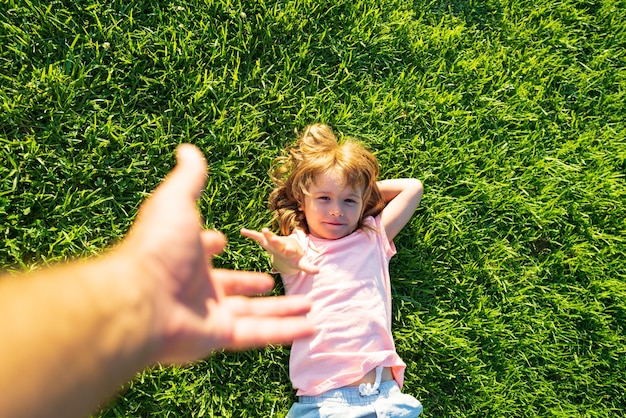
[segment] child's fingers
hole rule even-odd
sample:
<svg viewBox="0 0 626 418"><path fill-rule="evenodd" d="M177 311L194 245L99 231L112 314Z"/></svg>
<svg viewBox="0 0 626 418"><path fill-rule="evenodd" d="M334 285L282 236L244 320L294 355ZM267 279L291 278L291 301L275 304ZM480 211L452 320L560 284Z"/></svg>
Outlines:
<svg viewBox="0 0 626 418"><path fill-rule="evenodd" d="M308 261L303 257L299 260L298 264L298 268L303 271L310 274L315 274L319 273L319 267Z"/></svg>
<svg viewBox="0 0 626 418"><path fill-rule="evenodd" d="M255 241L260 244L262 248L271 253L281 252L285 250L285 245L279 236L274 234L266 228L263 228L262 232L255 231L242 228L240 231L241 234Z"/></svg>
<svg viewBox="0 0 626 418"><path fill-rule="evenodd" d="M263 233L257 231L251 230L244 228L240 229L240 233L244 236L253 240L259 243L261 246L265 248L267 241L264 236Z"/></svg>
<svg viewBox="0 0 626 418"><path fill-rule="evenodd" d="M276 235L266 228L265 227L262 231L264 237L269 246L273 250L281 253L285 251L286 245L283 238Z"/></svg>
<svg viewBox="0 0 626 418"><path fill-rule="evenodd" d="M291 242L289 238L276 235L267 228L263 228L261 232L246 229L242 228L240 231L242 235L254 240L260 244L264 249L274 256L278 256L287 261L291 265L308 273L314 274L319 272L319 268L307 261L302 257L302 253L295 243Z"/></svg>

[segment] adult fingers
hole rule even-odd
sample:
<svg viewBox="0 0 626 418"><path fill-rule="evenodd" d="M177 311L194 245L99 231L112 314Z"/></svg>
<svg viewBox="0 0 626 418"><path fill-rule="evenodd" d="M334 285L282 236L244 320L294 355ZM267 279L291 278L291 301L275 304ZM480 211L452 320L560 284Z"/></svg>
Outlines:
<svg viewBox="0 0 626 418"><path fill-rule="evenodd" d="M296 295L289 296L274 296L254 298L250 298L239 296L233 296L224 301L231 313L236 317L286 317L305 314L311 310L311 301L304 296Z"/></svg>
<svg viewBox="0 0 626 418"><path fill-rule="evenodd" d="M206 182L207 168L206 161L200 150L196 147L190 144L181 144L176 151L176 156L177 164L173 171L168 176L167 181L171 184L173 189L187 193L195 200L199 197L205 186Z"/></svg>
<svg viewBox="0 0 626 418"><path fill-rule="evenodd" d="M225 236L221 232L214 230L202 230L201 233L201 240L204 251L207 255L211 257L222 252L224 250L227 241Z"/></svg>
<svg viewBox="0 0 626 418"><path fill-rule="evenodd" d="M172 216L178 217L189 220L187 210L193 205L195 210L196 201L204 188L207 170L206 162L198 148L189 144L183 144L178 147L176 155L177 163L174 168L141 206L137 219L142 223L144 219L148 218L157 223L170 222ZM177 212L172 215L171 212Z"/></svg>
<svg viewBox="0 0 626 418"><path fill-rule="evenodd" d="M309 337L313 334L314 329L304 317L268 318L247 317L238 319L235 321L230 348L236 350L241 350L253 347L264 346L270 344L287 344L292 343L296 339Z"/></svg>
<svg viewBox="0 0 626 418"><path fill-rule="evenodd" d="M225 295L251 295L265 293L271 290L274 285L274 281L272 277L266 274L246 271L238 271L222 269L214 269L210 271L213 278L221 287Z"/></svg>
<svg viewBox="0 0 626 418"><path fill-rule="evenodd" d="M230 298L227 303L234 318L230 348L235 349L243 349L255 346L261 346L269 344L277 344L290 343L295 339L308 337L313 334L314 329L304 316L310 309L311 305L309 300L302 296L285 296L281 297L256 298L252 299L238 297Z"/></svg>

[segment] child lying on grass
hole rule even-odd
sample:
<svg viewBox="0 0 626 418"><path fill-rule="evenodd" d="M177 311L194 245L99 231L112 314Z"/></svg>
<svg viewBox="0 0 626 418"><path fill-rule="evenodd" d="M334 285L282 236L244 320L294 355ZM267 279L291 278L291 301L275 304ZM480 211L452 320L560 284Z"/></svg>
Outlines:
<svg viewBox="0 0 626 418"><path fill-rule="evenodd" d="M266 229L260 232L242 229L243 235L256 241L271 254L273 266L281 275L287 295L304 295L312 301L312 308L307 317L317 331L312 336L294 341L290 356L290 378L299 398L290 409L288 417L360 417L371 416L416 417L422 412L422 405L417 399L401 392L406 365L396 352L391 330L391 301L389 261L396 251L393 240L410 219L424 194L422 183L416 179L397 179L377 181L379 167L376 158L360 144L348 141L340 144L331 129L324 125L312 125L307 128L286 157L279 157L272 176L277 186L270 196L270 208L283 236L278 236Z"/></svg>

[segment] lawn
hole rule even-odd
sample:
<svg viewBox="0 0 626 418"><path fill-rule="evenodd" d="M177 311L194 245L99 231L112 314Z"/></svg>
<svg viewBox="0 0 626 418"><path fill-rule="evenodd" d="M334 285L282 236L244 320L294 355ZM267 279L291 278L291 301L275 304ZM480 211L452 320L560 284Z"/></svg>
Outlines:
<svg viewBox="0 0 626 418"><path fill-rule="evenodd" d="M626 181L626 4L621 0L389 0L277 1L200 0L76 1L8 0L0 2L0 265L3 270L22 271L77 257L95 255L125 236L140 203L173 165L173 152L178 143L193 142L205 152L211 170L207 188L199 204L207 226L226 233L230 246L215 262L222 267L268 272L269 260L259 247L238 235L241 227L260 228L271 223L266 201L271 187L267 173L272 160L295 138L294 131L316 121L330 124L340 135L359 138L378 155L383 178L416 176L425 183L425 196L412 220L396 239L398 253L391 263L394 308L393 329L399 353L408 365L404 390L422 400L426 417L614 417L626 410ZM288 377L288 347L272 347L240 353L219 353L188 367L155 367L137 376L94 416L98 417L260 417L283 416L295 398Z"/></svg>

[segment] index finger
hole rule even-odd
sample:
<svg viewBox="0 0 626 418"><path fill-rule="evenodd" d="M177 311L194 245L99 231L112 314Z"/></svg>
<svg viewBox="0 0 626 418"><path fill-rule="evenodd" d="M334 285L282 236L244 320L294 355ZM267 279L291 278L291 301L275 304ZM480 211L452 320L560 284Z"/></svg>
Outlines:
<svg viewBox="0 0 626 418"><path fill-rule="evenodd" d="M264 236L261 232L256 231L247 229L245 228L241 228L240 233L244 236L248 238L252 239L257 242L263 246L267 242Z"/></svg>

